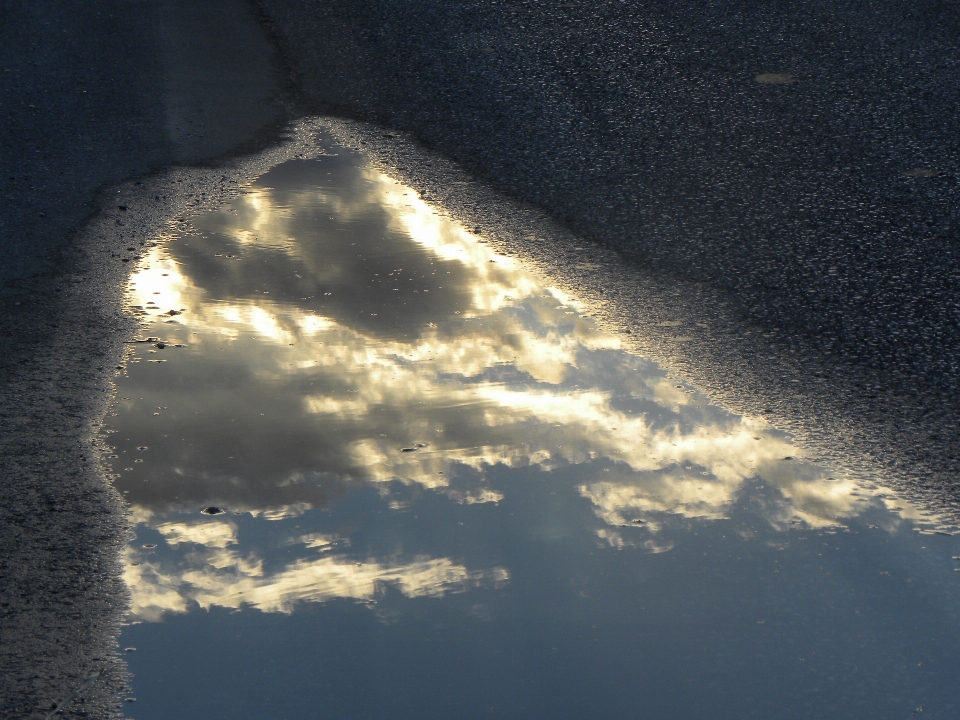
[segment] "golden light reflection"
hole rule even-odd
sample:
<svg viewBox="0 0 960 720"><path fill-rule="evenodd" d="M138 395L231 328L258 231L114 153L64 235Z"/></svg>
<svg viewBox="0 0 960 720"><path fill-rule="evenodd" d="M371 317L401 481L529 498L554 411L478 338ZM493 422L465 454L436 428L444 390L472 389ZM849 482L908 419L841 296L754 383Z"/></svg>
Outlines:
<svg viewBox="0 0 960 720"><path fill-rule="evenodd" d="M290 223L307 208L318 208L345 221L362 217L373 208L386 215L384 223L432 256L465 266L470 305L457 317L424 329L412 343L386 340L289 303L213 298L158 246L144 263L152 269L136 272L132 304L188 308L179 320L196 346L252 334L263 344L262 351L243 359L258 377L281 380L301 374L335 376L355 390L347 396L303 394L302 409L325 424L350 422L360 429L385 408L401 409L405 426L431 442L425 451L397 456L395 438L356 437L347 444L353 461L374 483L395 480L436 488L447 486L449 476L438 474L458 463L478 469L494 464L555 466L606 457L644 474L614 485L608 482L585 486L583 493L594 501L602 517L615 524L625 523L624 512L674 512L696 517L723 517L744 479L759 475L776 485L793 506L794 515L816 526L855 514L862 505L851 496L854 483L794 473L799 461L785 464L778 459L798 452L788 442L746 419L720 415L685 422L684 413L704 403L703 397L680 390L661 374L630 380L665 411L679 416L663 426L645 415L616 410L611 390L564 387L562 383L597 350L619 350L620 342L583 318L565 314L578 305L509 258L499 256L462 227L441 216L411 190L374 170L362 170L361 192L345 195L329 189L306 188L284 194L282 207L277 208L270 190L255 189L234 202L235 213L220 213L218 231L243 243L269 247L300 257L305 251ZM446 441L443 419L431 419L431 409L450 406L483 408L469 443ZM533 378L535 387L516 388L499 382L463 382L501 364L511 366ZM688 478L672 468L689 463L710 477ZM503 310L525 304L534 312L509 314ZM504 441L490 442L490 429Z"/></svg>
<svg viewBox="0 0 960 720"><path fill-rule="evenodd" d="M372 602L390 587L409 598L436 597L482 585L497 587L509 581L509 571L498 567L485 571L472 571L445 558L419 558L412 562L392 565L376 561L352 562L330 555L298 559L276 570L267 571L262 560L252 553L246 555L214 544L192 549L173 571L167 571L161 562L148 560L142 552L130 546L125 553L125 580L132 593L130 615L135 620L153 622L161 620L165 614L186 612L192 605L207 609L215 606L236 609L247 607L267 612L291 613L298 603L347 599ZM322 545L310 540L305 547L324 549Z"/></svg>
<svg viewBox="0 0 960 720"><path fill-rule="evenodd" d="M230 470L192 468L187 460L176 466L179 476L210 479L210 493L237 510L277 522L301 517L316 505L295 489L310 487L309 474L331 475L385 488L392 482L432 490L461 505L499 503L510 490L490 488L485 475L489 468L596 466L595 477L578 487L604 525L592 531L609 547L641 547L652 553L667 552L672 543L656 539L666 514L713 521L727 517L748 480L760 478L776 492L763 511L774 528L835 526L877 504L888 488L865 489L810 462L788 440L756 420L729 415L668 377L661 369L622 350L619 340L580 315L582 306L434 210L410 190L375 170L359 169L343 183L290 189L257 187L202 224L208 237L153 247L131 281L130 302L153 318L148 332L188 350L179 365L182 376L211 363L243 371L246 385L225 387L209 372L191 386L191 397L209 395L203 419L181 418L178 433L199 443L210 427L229 427L238 413L211 418L225 393L248 394L257 416L272 417L257 433L290 433L291 426L324 450L325 466L308 467L288 455L270 459L286 499L245 500L230 489L244 485L244 463ZM369 601L387 584L409 597L432 596L480 584L506 582L506 569L472 571L448 558L421 558L401 564L372 558L358 564L339 557L336 537L321 533L295 535L303 547L322 556L303 557L268 572L255 551L242 551L233 522L185 523L171 519L142 500L138 519L161 535L169 548L192 548L182 566L170 571L138 550L128 549L127 575L135 616L148 620L197 605L288 612L299 602L320 602L335 597ZM477 477L473 487L454 486L453 479L466 468ZM401 312L389 324L380 317L408 302L410 328ZM356 291L366 306L336 304L341 295ZM378 254L362 255L364 236ZM899 500L904 517L917 512ZM395 499L389 506L402 511L407 503ZM133 361L157 350L137 350Z"/></svg>

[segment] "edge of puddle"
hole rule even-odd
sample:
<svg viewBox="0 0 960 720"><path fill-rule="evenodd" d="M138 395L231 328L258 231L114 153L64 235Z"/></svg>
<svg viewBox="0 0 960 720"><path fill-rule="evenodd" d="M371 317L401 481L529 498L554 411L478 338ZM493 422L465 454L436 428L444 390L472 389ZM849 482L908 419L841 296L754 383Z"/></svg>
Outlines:
<svg viewBox="0 0 960 720"><path fill-rule="evenodd" d="M6 347L1 363L4 391L11 401L0 410L4 431L0 436L3 482L0 486L0 539L5 547L0 569L7 582L0 600L0 659L6 669L0 687L4 717L40 718L81 686L86 678L103 669L102 676L70 704L90 715L105 718L123 718L123 700L130 691L128 671L117 642L128 595L119 558L131 531L126 506L102 463L104 421L115 396L114 375L122 371L126 342L137 335L139 323L126 309L127 282L144 248L177 223L219 206L271 166L302 153L304 138L286 131L269 149L250 156L227 158L216 164L166 168L147 178L131 180L99 191L91 215L60 255L56 273L23 280L19 294L0 298Z"/></svg>
<svg viewBox="0 0 960 720"><path fill-rule="evenodd" d="M513 256L583 303L586 313L620 337L627 349L651 358L734 413L756 416L794 436L794 441L819 461L848 468L862 479L898 472L902 480L883 479L913 501L956 519L943 476L922 472L899 456L889 440L898 431L893 422L872 418L857 428L846 413L855 393L814 359L736 325L734 307L708 285L665 284L623 263L614 251L581 241L565 227L536 208L503 197L449 161L428 152L406 136L356 121L313 117L293 122L273 147L252 156L228 159L217 165L169 168L148 179L132 180L101 192L93 215L61 261L62 273L53 280L56 295L49 296L49 278L19 297L1 298L9 336L27 337L2 363L14 398L30 406L30 419L3 414L12 431L3 436L5 454L34 454L33 468L7 475L0 502L1 536L10 549L3 561L15 584L4 593L3 657L7 667L32 667L34 677L5 677L4 695L27 718L41 711L22 704L32 699L54 702L68 695L96 670L108 669L85 697L84 710L98 717L123 717L117 701L129 691L129 674L117 641L127 598L119 555L131 532L124 504L99 458L106 447L102 427L115 393L111 372L122 372L125 342L135 336L140 324L125 308L129 276L146 244L187 225L190 219L221 206L266 170L286 160L318 156L318 132L360 152L465 227L479 228L478 239L505 255ZM73 427L45 433L36 424L57 421L65 413L76 421ZM18 525L43 542L19 542ZM800 394L792 388L818 376L821 380ZM31 318L14 305L31 304ZM44 318L45 328L33 329L37 316Z"/></svg>

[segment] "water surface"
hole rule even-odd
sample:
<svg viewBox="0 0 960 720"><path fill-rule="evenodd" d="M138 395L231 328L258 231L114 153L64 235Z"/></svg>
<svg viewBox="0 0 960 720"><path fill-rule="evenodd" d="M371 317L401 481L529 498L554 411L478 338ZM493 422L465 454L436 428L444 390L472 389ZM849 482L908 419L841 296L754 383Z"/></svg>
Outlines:
<svg viewBox="0 0 960 720"><path fill-rule="evenodd" d="M284 163L264 175L234 202L157 244L132 279L131 303L147 324L118 383L120 399L112 423L116 478L138 524L124 561L133 604L121 640L136 678L129 713L139 720L182 718L552 717L895 718L955 718L960 708L959 541L927 530L921 514L878 482L864 485L817 463L761 421L728 413L647 359L631 354L589 318L588 310L454 222L352 152L330 144L328 156Z"/></svg>

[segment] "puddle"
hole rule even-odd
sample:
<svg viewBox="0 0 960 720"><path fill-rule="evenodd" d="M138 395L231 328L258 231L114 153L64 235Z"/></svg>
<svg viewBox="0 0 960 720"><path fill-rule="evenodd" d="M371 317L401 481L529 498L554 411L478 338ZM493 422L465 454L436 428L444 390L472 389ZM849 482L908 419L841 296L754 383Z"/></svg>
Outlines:
<svg viewBox="0 0 960 720"><path fill-rule="evenodd" d="M150 248L132 279L130 304L146 323L120 378L111 432L116 486L129 502L137 533L124 554L132 608L119 643L134 674L133 718L453 717L909 717L922 705L925 718L956 717L960 704L959 539L932 533L930 520L880 484L863 486L808 459L781 432L724 411L649 360L630 354L588 317L589 310L457 225L351 151L331 144L325 157L287 162L266 173L235 201Z"/></svg>

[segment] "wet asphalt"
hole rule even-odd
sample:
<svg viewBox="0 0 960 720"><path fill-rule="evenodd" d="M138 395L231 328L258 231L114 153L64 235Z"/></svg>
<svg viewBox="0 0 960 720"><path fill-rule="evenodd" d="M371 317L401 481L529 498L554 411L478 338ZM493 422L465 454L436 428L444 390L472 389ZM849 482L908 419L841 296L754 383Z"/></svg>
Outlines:
<svg viewBox="0 0 960 720"><path fill-rule="evenodd" d="M940 490L955 491L958 451L958 157L959 12L950 2L630 3L275 0L188 3L181 0L57 2L0 4L0 281L3 398L0 598L3 716L32 717L80 685L92 665L118 661L111 641L122 599L114 550L124 537L118 499L105 485L89 439L110 395L109 372L129 322L119 315L120 255L143 244L173 209L199 203L200 191L170 180L169 193L134 221L113 199L115 183L156 173L171 163L203 163L270 143L284 118L329 111L402 131L511 197L540 207L581 237L618 254L625 266L723 300L727 319L768 339L780 357L803 357L798 373L827 374L848 390L833 409L853 427L863 418L886 423L885 443L909 436L909 462L936 476ZM83 710L96 717L114 713L126 679L120 665ZM92 219L110 249L77 253L73 240Z"/></svg>

